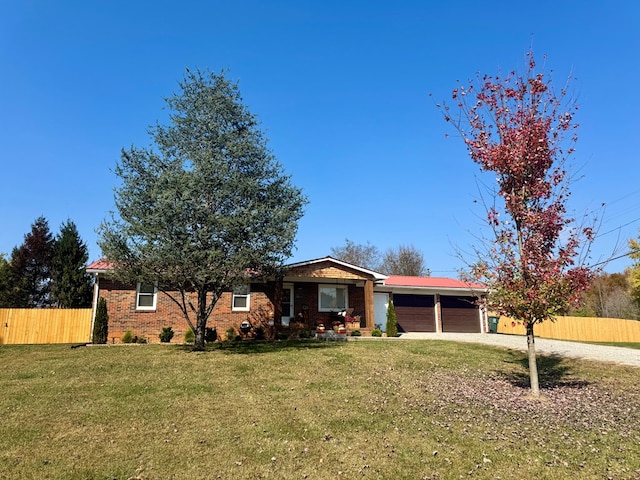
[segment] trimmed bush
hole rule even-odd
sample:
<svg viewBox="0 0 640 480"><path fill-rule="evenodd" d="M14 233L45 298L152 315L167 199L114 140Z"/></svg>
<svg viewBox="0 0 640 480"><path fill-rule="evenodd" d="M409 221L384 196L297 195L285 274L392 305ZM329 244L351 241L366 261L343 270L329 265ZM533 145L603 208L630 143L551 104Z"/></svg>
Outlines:
<svg viewBox="0 0 640 480"><path fill-rule="evenodd" d="M122 338L122 342L125 343L132 343L134 338L133 334L131 330L127 330L123 336Z"/></svg>
<svg viewBox="0 0 640 480"><path fill-rule="evenodd" d="M214 343L217 339L217 332L216 328L211 328L207 327L205 331L205 342L210 343Z"/></svg>
<svg viewBox="0 0 640 480"><path fill-rule="evenodd" d="M184 335L184 342L187 343L193 343L195 340L195 335L194 331L190 328L188 328Z"/></svg>
<svg viewBox="0 0 640 480"><path fill-rule="evenodd" d="M236 332L234 328L232 327L231 327L227 329L226 333L226 337L227 341L234 341L236 338Z"/></svg>
<svg viewBox="0 0 640 480"><path fill-rule="evenodd" d="M387 314L386 329L387 337L394 337L398 336L398 327L395 309L394 305L392 300L390 300L388 305Z"/></svg>
<svg viewBox="0 0 640 480"><path fill-rule="evenodd" d="M351 332L351 336L357 337L355 336L360 336L362 335L360 330L354 330Z"/></svg>
<svg viewBox="0 0 640 480"><path fill-rule="evenodd" d="M175 333L173 332L172 327L163 327L162 331L159 335L160 341L163 343L169 343L173 337Z"/></svg>
<svg viewBox="0 0 640 480"><path fill-rule="evenodd" d="M108 319L107 304L106 299L101 297L98 301L94 323L93 334L93 343L100 344L106 344L108 340Z"/></svg>
<svg viewBox="0 0 640 480"><path fill-rule="evenodd" d="M382 331L380 329L376 328L377 329L372 330L371 335L374 337L381 337L382 335Z"/></svg>

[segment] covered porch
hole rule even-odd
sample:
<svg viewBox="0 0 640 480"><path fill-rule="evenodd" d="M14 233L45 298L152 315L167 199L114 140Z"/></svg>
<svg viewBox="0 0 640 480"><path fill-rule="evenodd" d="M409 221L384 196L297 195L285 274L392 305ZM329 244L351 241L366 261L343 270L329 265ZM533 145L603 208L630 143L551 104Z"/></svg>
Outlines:
<svg viewBox="0 0 640 480"><path fill-rule="evenodd" d="M274 291L274 323L280 328L303 328L315 332L320 325L329 330L342 324L350 331L357 328L364 332L374 329L374 286L384 280L387 276L329 257L318 259L289 265L282 277L276 280Z"/></svg>

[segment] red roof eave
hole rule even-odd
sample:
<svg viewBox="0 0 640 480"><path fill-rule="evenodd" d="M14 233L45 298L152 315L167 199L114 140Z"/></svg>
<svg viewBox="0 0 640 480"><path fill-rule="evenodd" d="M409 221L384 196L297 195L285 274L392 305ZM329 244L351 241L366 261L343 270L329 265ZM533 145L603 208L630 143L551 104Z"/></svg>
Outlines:
<svg viewBox="0 0 640 480"><path fill-rule="evenodd" d="M101 273L113 270L113 263L103 258L99 260L93 262L86 266L86 271L89 273Z"/></svg>
<svg viewBox="0 0 640 480"><path fill-rule="evenodd" d="M448 278L438 277L426 277L406 276L390 275L384 282L384 286L423 288L431 288L468 290L487 291L487 287L481 284Z"/></svg>

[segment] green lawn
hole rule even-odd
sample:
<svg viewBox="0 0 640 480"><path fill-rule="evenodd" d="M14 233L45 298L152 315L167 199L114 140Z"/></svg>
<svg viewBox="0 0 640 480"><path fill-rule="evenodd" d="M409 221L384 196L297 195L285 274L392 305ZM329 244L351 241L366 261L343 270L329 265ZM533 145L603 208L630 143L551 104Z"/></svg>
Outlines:
<svg viewBox="0 0 640 480"><path fill-rule="evenodd" d="M179 346L146 345L70 348L66 346L0 346L0 415L0 479L334 479L450 479L469 478L492 479L629 479L640 478L640 369L549 357L539 359L545 400L532 400L527 396L525 354L478 345L431 341L359 342L342 344L296 343L226 345L204 353L193 353Z"/></svg>

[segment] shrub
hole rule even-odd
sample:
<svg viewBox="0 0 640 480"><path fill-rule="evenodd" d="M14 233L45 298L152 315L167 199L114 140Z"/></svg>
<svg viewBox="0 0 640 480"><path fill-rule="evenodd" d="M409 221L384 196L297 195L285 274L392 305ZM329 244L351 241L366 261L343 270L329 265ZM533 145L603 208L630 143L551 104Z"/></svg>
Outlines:
<svg viewBox="0 0 640 480"><path fill-rule="evenodd" d="M227 341L231 341L235 340L236 336L236 333L234 328L233 327L229 327L226 332L226 337Z"/></svg>
<svg viewBox="0 0 640 480"><path fill-rule="evenodd" d="M147 342L147 339L143 336L134 336L133 339L133 343L144 344L148 343Z"/></svg>
<svg viewBox="0 0 640 480"><path fill-rule="evenodd" d="M299 338L303 339L307 339L311 337L311 332L307 329L301 329L299 333Z"/></svg>
<svg viewBox="0 0 640 480"><path fill-rule="evenodd" d="M174 331L173 333L172 327L163 327L162 331L159 335L160 341L163 343L169 343L173 337L174 335Z"/></svg>
<svg viewBox="0 0 640 480"><path fill-rule="evenodd" d="M132 343L134 338L133 334L131 330L127 330L124 334L122 338L122 342L125 343Z"/></svg>
<svg viewBox="0 0 640 480"><path fill-rule="evenodd" d="M195 334L193 330L189 327L187 331L185 332L184 337L184 342L187 343L193 343L195 340Z"/></svg>
<svg viewBox="0 0 640 480"><path fill-rule="evenodd" d="M351 332L351 336L357 337L355 336L360 336L362 335L360 330L354 330Z"/></svg>
<svg viewBox="0 0 640 480"><path fill-rule="evenodd" d="M396 337L398 334L398 327L395 309L392 299L391 301L390 299L387 313L386 332L388 337Z"/></svg>
<svg viewBox="0 0 640 480"><path fill-rule="evenodd" d="M211 328L207 327L205 331L205 342L210 343L214 343L217 339L217 332L216 328Z"/></svg>
<svg viewBox="0 0 640 480"><path fill-rule="evenodd" d="M107 304L106 299L101 297L98 302L96 312L94 323L93 334L93 343L100 344L106 344L108 340L108 319Z"/></svg>
<svg viewBox="0 0 640 480"><path fill-rule="evenodd" d="M382 331L378 328L374 328L376 329L372 330L371 335L374 337L381 337L382 335Z"/></svg>

